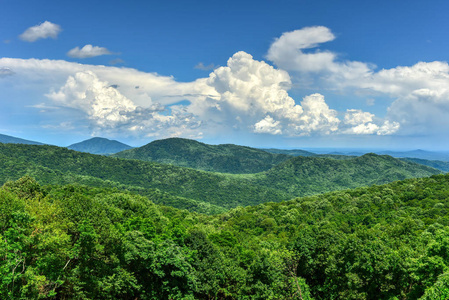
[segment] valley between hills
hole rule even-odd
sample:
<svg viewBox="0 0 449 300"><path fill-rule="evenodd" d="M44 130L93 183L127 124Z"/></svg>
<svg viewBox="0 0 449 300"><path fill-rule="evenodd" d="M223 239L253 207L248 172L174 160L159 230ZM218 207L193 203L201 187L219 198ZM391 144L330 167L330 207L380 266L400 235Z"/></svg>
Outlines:
<svg viewBox="0 0 449 300"><path fill-rule="evenodd" d="M133 148L120 142L96 138L64 148L0 135L0 258L0 298L9 299L442 299L449 294L449 189L448 162L414 157L395 157L370 153L358 155L318 154L303 150L259 149L229 144L211 145L192 140L176 138L154 141L141 147Z"/></svg>

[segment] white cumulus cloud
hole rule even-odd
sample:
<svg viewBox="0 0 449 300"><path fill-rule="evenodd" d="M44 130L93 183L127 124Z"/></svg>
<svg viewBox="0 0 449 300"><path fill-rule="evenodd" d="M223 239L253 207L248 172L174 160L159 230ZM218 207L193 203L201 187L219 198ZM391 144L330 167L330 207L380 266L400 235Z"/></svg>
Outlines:
<svg viewBox="0 0 449 300"><path fill-rule="evenodd" d="M60 26L60 25L55 24L48 21L46 21L38 25L34 26L33 26L25 30L25 31L18 37L24 41L30 42L34 42L39 39L43 39L50 38L56 39L58 35L62 30Z"/></svg>
<svg viewBox="0 0 449 300"><path fill-rule="evenodd" d="M350 127L344 130L343 129L343 133L350 134L354 134L358 135L363 134L391 135L399 130L400 126L399 122L391 122L388 120L375 122L374 119L375 115L371 113L362 111L357 109L348 109L345 115L344 120L345 125Z"/></svg>
<svg viewBox="0 0 449 300"><path fill-rule="evenodd" d="M335 37L328 27L321 26L307 27L293 31L284 33L271 44L266 57L281 69L303 73L324 73L328 78L328 80L350 80L368 75L371 70L369 65L365 63L353 61L337 62L338 57L334 52L317 50L311 52L310 49L317 48L320 44L334 40ZM309 50L306 54L303 50Z"/></svg>
<svg viewBox="0 0 449 300"><path fill-rule="evenodd" d="M318 93L316 93L305 97L301 103L304 112L295 123L290 123L289 126L294 129L292 135L309 135L314 132L318 133L329 134L333 132L337 132L340 121L337 117L337 111L329 108L324 99L324 96Z"/></svg>
<svg viewBox="0 0 449 300"><path fill-rule="evenodd" d="M280 128L280 123L279 121L275 121L273 118L268 115L265 118L258 122L254 125L254 132L259 133L267 133L276 135L278 134L282 134L282 130Z"/></svg>
<svg viewBox="0 0 449 300"><path fill-rule="evenodd" d="M228 61L226 66L220 67L210 74L206 83L216 91L212 96L197 100L190 106L190 111L206 119L210 123L225 123L237 128L248 129L258 133L282 134L288 136L299 136L315 134L329 134L338 131L338 125L340 121L336 116L337 112L329 108L321 94L313 94L304 98L299 105L288 94L291 84L289 73L269 65L265 62L254 60L250 54L241 51L233 55Z"/></svg>
<svg viewBox="0 0 449 300"><path fill-rule="evenodd" d="M113 53L106 48L97 46L93 46L89 44L81 48L77 47L74 48L69 51L68 51L67 55L70 57L77 58L89 58L104 55L109 55Z"/></svg>
<svg viewBox="0 0 449 300"><path fill-rule="evenodd" d="M449 126L449 120L446 116L449 111L449 65L446 61L418 62L411 66L399 66L388 69L376 70L376 66L372 63L346 60L341 60L337 53L320 49L323 43L332 42L336 37L327 27L315 26L284 33L271 44L266 57L280 68L289 71L293 82L307 84L316 88L346 92L352 95L360 93L371 97L365 104L373 107L376 103L375 96L390 97L391 103L384 121L380 120L357 124L350 129L346 128L345 133L363 134L374 133L381 135L397 133L404 134L430 134L443 131Z"/></svg>
<svg viewBox="0 0 449 300"><path fill-rule="evenodd" d="M364 112L360 110L354 109L348 109L345 115L344 120L345 124L354 125L364 124L373 121L374 114L372 114L368 112Z"/></svg>
<svg viewBox="0 0 449 300"><path fill-rule="evenodd" d="M397 122L391 122L388 120L386 120L376 133L379 135L388 135L393 134L399 130L400 126L401 125Z"/></svg>
<svg viewBox="0 0 449 300"><path fill-rule="evenodd" d="M144 136L179 136L190 137L215 136L235 130L239 132L288 136L301 136L339 134L351 127L355 127L361 124L342 124L337 111L329 107L322 94L316 93L306 96L300 101L296 101L287 93L291 87L291 77L286 71L276 68L263 61L255 60L249 53L237 52L228 60L227 65L217 68L206 78L200 78L191 82L176 82L173 77L161 76L155 73L147 73L132 69L74 63L58 60L18 59L0 58L0 67L14 70L16 79L12 84L18 87L33 86L39 90L46 88L48 99L61 108L75 109L90 122L90 128L97 131L106 130ZM42 99L36 99L37 103L53 106ZM374 123L380 128L383 121L379 120ZM376 133L371 130L363 130L365 134Z"/></svg>
<svg viewBox="0 0 449 300"><path fill-rule="evenodd" d="M127 113L136 109L136 107L133 102L121 94L117 89L110 87L107 82L99 80L97 76L90 70L85 72L78 72L73 76L69 76L65 85L58 90L48 94L49 98L63 105L81 110L87 113L89 119L94 120L97 125L101 127L113 126L118 123L122 123L128 121Z"/></svg>
<svg viewBox="0 0 449 300"><path fill-rule="evenodd" d="M335 58L335 53L327 52L303 53L302 49L308 49L317 47L321 43L331 41L335 39L335 37L328 28L321 26L314 27L308 27L290 32L283 33L281 37L277 38L272 44L268 51L267 58L275 63L279 68L286 70L313 71L319 71L329 67Z"/></svg>
<svg viewBox="0 0 449 300"><path fill-rule="evenodd" d="M62 106L82 111L97 128L113 128L154 135L164 132L169 135L196 136L218 134L224 129L287 136L297 136L337 134L370 134L374 135L403 134L425 134L448 131L449 122L449 64L443 61L419 62L410 66L398 66L387 69L379 69L373 64L366 62L343 60L339 54L323 49L323 45L337 39L328 27L315 26L284 33L275 39L268 50L266 57L273 65L263 61L255 60L249 53L237 52L228 61L226 65L212 70L208 77L189 82L178 82L173 77L144 72L133 69L73 63L60 60L47 60L0 58L0 79L5 87L13 86L16 91L28 88L37 90L41 95L46 92L49 98L35 99L36 103L44 103L50 99ZM352 96L351 103L361 94L360 103L379 115L378 108L387 101L391 102L383 118L376 117L373 113L347 107L345 112L338 112L328 105L323 95L317 92L324 89L329 93L337 90L340 100L346 94ZM56 38L61 30L60 26L47 21L29 29L20 36L24 41L35 41L40 38ZM111 53L105 48L87 45L70 50L72 57L84 58ZM289 93L291 88L304 88L301 92L314 87L303 99L293 99ZM200 63L196 67L202 69L213 68ZM313 83L305 87L297 83Z"/></svg>
<svg viewBox="0 0 449 300"><path fill-rule="evenodd" d="M54 91L45 95L59 105L76 109L86 114L91 126L95 133L103 131L114 132L118 131L127 132L131 134L151 136L159 136L163 137L176 136L185 131L191 135L198 135L198 129L201 124L194 116L175 107L171 110L171 114L160 114L166 110L163 106L157 104L153 104L145 108L136 105L130 100L107 82L100 80L96 74L91 71L86 71L82 72L78 72L73 76L69 76L66 82L58 91Z"/></svg>

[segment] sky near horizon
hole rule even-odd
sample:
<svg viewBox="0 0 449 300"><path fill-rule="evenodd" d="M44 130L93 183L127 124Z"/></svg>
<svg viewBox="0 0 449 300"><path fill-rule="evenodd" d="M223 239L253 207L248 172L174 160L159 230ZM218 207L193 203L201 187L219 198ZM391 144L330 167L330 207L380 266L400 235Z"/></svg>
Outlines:
<svg viewBox="0 0 449 300"><path fill-rule="evenodd" d="M97 135L139 146L156 139L175 137L193 138L208 143L231 143L260 147L294 148L327 147L449 150L449 36L448 1L354 1L350 0L208 1L46 1L0 0L0 133L56 145L65 146Z"/></svg>

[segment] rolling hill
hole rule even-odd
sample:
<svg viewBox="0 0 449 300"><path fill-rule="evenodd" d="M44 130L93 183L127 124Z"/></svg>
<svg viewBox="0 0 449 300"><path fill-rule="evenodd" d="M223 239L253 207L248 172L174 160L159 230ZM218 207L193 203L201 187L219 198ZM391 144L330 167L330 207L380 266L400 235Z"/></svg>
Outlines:
<svg viewBox="0 0 449 300"><path fill-rule="evenodd" d="M280 154L284 154L294 156L316 156L317 154L305 150L297 149L286 149L268 148L262 148L260 149L270 153Z"/></svg>
<svg viewBox="0 0 449 300"><path fill-rule="evenodd" d="M428 151L419 149L416 150L399 152L400 151L381 151L377 153L381 154L388 155L399 158L413 158L429 160L437 160L442 161L449 162L449 153L441 152Z"/></svg>
<svg viewBox="0 0 449 300"><path fill-rule="evenodd" d="M168 138L170 139L157 140L141 147L117 153L112 156L122 158L143 160L144 161L151 161L185 167L214 172L239 174L254 173L265 171L282 162L292 158L284 154L277 154L271 153L258 149L230 144L214 145L210 145L193 140L180 138Z"/></svg>
<svg viewBox="0 0 449 300"><path fill-rule="evenodd" d="M164 164L134 160L116 158L79 152L60 147L6 144L0 144L0 184L10 180L15 180L27 174L32 176L43 184L57 184L80 183L91 186L114 187L135 191L145 194L146 189L156 189L177 196L228 208L272 201L280 201L292 198L292 196L284 192L268 187L258 185L250 181L251 175L241 175L221 174L201 171ZM171 200L170 205L186 208L183 203L175 203Z"/></svg>
<svg viewBox="0 0 449 300"><path fill-rule="evenodd" d="M71 145L67 147L67 148L72 150L94 154L100 154L104 155L113 154L125 150L132 149L132 147L123 143L117 141L99 137L95 137L90 139L77 143Z"/></svg>
<svg viewBox="0 0 449 300"><path fill-rule="evenodd" d="M412 177L423 177L441 173L438 170L410 162L404 162L391 157L368 154L361 157L344 160L337 160L328 158L296 157L282 163L266 172L251 174L223 174L201 171L164 164L96 155L69 150L61 147L8 144L0 144L0 183L17 179L27 174L33 176L42 184L57 184L80 183L91 186L112 187L134 191L145 194L147 189L154 189L181 198L165 200L161 198L155 202L195 210L196 203L206 203L227 209L239 206L245 206L268 202L278 202L296 197L373 184L379 184ZM187 205L181 200L185 198L197 201Z"/></svg>
<svg viewBox="0 0 449 300"><path fill-rule="evenodd" d="M276 166L265 173L259 174L259 184L269 186L290 193L303 196L332 191L376 184L377 185L393 181L416 177L424 177L442 172L430 167L421 165L411 162L402 161L387 155L379 155L370 153L359 157L347 157L344 159L337 159L322 157L303 157L299 156L291 159Z"/></svg>
<svg viewBox="0 0 449 300"><path fill-rule="evenodd" d="M413 162L424 165L440 170L444 172L449 172L449 162L447 161L431 160L415 158L406 157L404 158L398 158L401 160L406 161Z"/></svg>
<svg viewBox="0 0 449 300"><path fill-rule="evenodd" d="M4 143L23 144L38 145L42 145L44 144L39 142L23 139L7 135L1 134L0 135L0 143Z"/></svg>

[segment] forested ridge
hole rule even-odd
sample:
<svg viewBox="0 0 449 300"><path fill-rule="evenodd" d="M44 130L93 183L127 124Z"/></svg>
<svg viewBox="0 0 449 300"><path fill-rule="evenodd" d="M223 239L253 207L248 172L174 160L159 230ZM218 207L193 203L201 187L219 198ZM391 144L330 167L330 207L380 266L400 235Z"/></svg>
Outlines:
<svg viewBox="0 0 449 300"><path fill-rule="evenodd" d="M416 158L411 158L405 157L407 158L400 158L400 160L406 161L413 162L424 165L441 170L444 172L449 172L449 162L447 161L431 160Z"/></svg>
<svg viewBox="0 0 449 300"><path fill-rule="evenodd" d="M62 184L71 183L80 183L91 186L100 186L117 187L145 192L149 189L158 189L171 195L192 199L228 208L235 207L239 205L248 205L271 201L280 201L290 199L294 196L281 191L253 183L243 175L230 175L200 171L192 169L150 162L114 158L78 152L64 148L52 146L39 146L4 144L0 144L0 161L4 167L0 169L0 182L17 179L27 174L37 178L40 183ZM171 205L185 208L183 201L171 201Z"/></svg>
<svg viewBox="0 0 449 300"><path fill-rule="evenodd" d="M420 299L446 299L449 294L449 175L436 175L439 171L425 166L373 154L345 159L318 157L294 157L279 164L267 171L253 174L222 174L158 163L88 154L53 146L0 144L0 254L0 299ZM354 189L321 194L328 190Z"/></svg>
<svg viewBox="0 0 449 300"><path fill-rule="evenodd" d="M449 295L449 175L435 175L429 178L413 179L295 199L279 203L265 203L257 206L236 208L222 214L209 216L154 204L145 197L111 188L97 188L75 185L39 185L31 176L8 182L0 189L0 299L278 299L446 299Z"/></svg>
<svg viewBox="0 0 449 300"><path fill-rule="evenodd" d="M123 143L113 140L106 139L106 138L95 137L78 143L76 143L68 146L67 148L73 150L95 154L104 154L106 155L115 153L129 149L133 148L132 147Z"/></svg>
<svg viewBox="0 0 449 300"><path fill-rule="evenodd" d="M435 169L409 162L405 162L386 156L371 154L347 160L337 160L328 158L296 157L282 163L266 172L251 174L225 174L201 171L158 163L108 157L78 152L55 146L45 146L0 144L0 183L17 179L25 175L31 175L42 184L57 184L80 183L91 186L104 187L115 187L135 191L145 195L148 190L156 189L166 196L154 200L158 203L204 212L211 208L212 213L239 206L254 205L266 202L278 202L296 197L373 184L379 184L407 178L428 176L441 172ZM192 199L184 202L183 199Z"/></svg>
<svg viewBox="0 0 449 300"><path fill-rule="evenodd" d="M254 173L266 171L278 164L291 158L289 155L271 153L258 149L230 144L211 145L188 139L180 138L167 138L169 139L157 140L141 147L123 151L111 156L117 157L150 161L197 169L207 171L238 174Z"/></svg>

